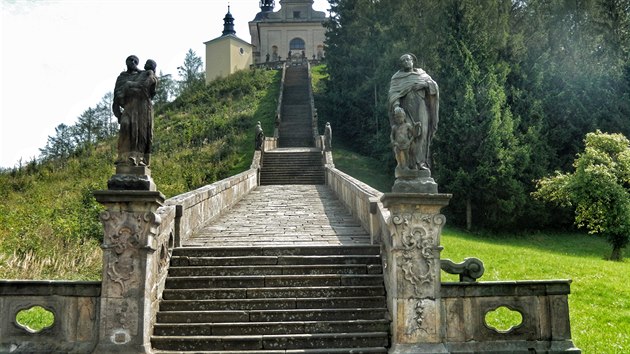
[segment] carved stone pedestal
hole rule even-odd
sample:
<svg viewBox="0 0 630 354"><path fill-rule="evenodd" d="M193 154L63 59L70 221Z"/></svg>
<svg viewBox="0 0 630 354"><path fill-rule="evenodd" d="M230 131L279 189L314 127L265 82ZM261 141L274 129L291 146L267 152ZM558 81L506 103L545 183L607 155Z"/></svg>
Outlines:
<svg viewBox="0 0 630 354"><path fill-rule="evenodd" d="M392 318L392 346L389 353L448 353L443 344L443 334L441 314L440 287L440 253L442 249L440 245L440 234L446 218L440 214L441 208L447 205L451 195L445 194L394 193L385 193L381 200L384 206L390 210L391 216L388 225L391 238L383 241L385 248L385 268L387 283L388 305Z"/></svg>
<svg viewBox="0 0 630 354"><path fill-rule="evenodd" d="M151 177L151 169L147 166L118 165L116 168L116 174L111 177L108 181L108 190L124 190L147 191L156 191L156 186Z"/></svg>
<svg viewBox="0 0 630 354"><path fill-rule="evenodd" d="M99 216L104 226L102 291L100 302L100 312L101 316L98 343L94 353L151 353L150 332L152 324L151 297L151 289L155 281L153 258L149 256L157 249L156 239L157 229L160 224L160 217L156 213L157 208L163 204L164 196L158 191L106 190L108 191L94 191L95 199L108 209Z"/></svg>
<svg viewBox="0 0 630 354"><path fill-rule="evenodd" d="M396 179L392 188L393 193L425 194L438 194L438 185L431 176L431 170L410 170L397 167L395 171L395 175Z"/></svg>

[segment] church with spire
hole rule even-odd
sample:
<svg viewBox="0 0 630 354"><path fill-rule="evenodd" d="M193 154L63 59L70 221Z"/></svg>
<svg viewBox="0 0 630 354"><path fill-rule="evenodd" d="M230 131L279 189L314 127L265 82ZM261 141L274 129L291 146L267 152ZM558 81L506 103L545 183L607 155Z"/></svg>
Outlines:
<svg viewBox="0 0 630 354"><path fill-rule="evenodd" d="M253 64L263 64L267 62L276 62L299 57L309 59L317 59L321 60L324 56L324 46L325 32L324 23L326 16L324 12L313 10L313 0L279 0L280 9L274 12L275 6L275 0L259 0L260 11L253 20L248 23L251 39L251 44L237 36L234 27L234 18L230 11L230 5L224 19L224 28L221 36L204 43L206 47L206 83L220 77L224 77L236 71L248 68Z"/></svg>

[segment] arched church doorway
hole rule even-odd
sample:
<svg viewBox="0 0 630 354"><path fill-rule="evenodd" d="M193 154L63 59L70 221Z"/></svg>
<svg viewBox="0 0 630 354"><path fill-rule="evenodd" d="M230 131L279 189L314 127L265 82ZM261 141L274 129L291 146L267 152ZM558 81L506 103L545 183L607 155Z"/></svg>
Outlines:
<svg viewBox="0 0 630 354"><path fill-rule="evenodd" d="M292 59L293 58L300 57L304 57L305 55L305 41L302 39L298 37L291 39L289 46Z"/></svg>

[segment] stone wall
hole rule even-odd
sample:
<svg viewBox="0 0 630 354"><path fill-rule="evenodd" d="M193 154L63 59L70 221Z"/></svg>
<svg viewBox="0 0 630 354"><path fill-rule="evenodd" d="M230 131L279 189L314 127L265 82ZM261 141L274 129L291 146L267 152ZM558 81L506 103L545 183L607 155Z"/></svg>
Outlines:
<svg viewBox="0 0 630 354"><path fill-rule="evenodd" d="M324 154L326 169L326 183L356 219L359 220L363 228L369 232L372 239L373 244L380 243L381 225L384 221L382 216L378 214L379 209L378 205L382 193L366 184L350 176L335 168L332 162L332 155L330 151L326 151ZM382 212L382 204L380 209Z"/></svg>
<svg viewBox="0 0 630 354"><path fill-rule="evenodd" d="M441 288L442 304L442 315L445 320L444 333L449 352L458 353L481 352L506 353L525 352L564 353L568 352L579 353L579 349L574 348L571 338L568 301L571 281L567 280L550 280L548 281L511 281L472 283L443 283ZM495 329L486 320L486 314L502 307L520 313L522 321L507 329Z"/></svg>
<svg viewBox="0 0 630 354"><path fill-rule="evenodd" d="M101 286L101 282L62 281L0 280L0 353L45 353L49 352L64 353L91 353L96 343L98 335L99 301ZM16 322L16 316L20 311L29 309L38 305L54 315L54 320L51 326L35 333Z"/></svg>
<svg viewBox="0 0 630 354"><path fill-rule="evenodd" d="M200 226L218 217L220 213L235 204L257 186L257 169L249 169L249 170L217 182L183 194L176 196L165 201L165 206L175 206L177 213L175 235L175 246L178 247ZM255 158L260 159L260 154L256 154ZM258 160L252 164L261 164Z"/></svg>

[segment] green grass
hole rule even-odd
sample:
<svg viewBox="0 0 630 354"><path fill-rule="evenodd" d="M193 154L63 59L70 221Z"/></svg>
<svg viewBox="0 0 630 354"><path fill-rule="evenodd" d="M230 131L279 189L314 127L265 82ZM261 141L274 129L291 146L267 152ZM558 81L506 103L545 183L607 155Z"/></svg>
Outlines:
<svg viewBox="0 0 630 354"><path fill-rule="evenodd" d="M485 262L485 274L479 281L553 279L572 279L571 292L569 296L572 336L575 345L585 353L613 353L618 354L630 352L630 284L627 279L630 272L630 261L614 262L603 259L610 251L610 247L603 239L588 235L575 233L557 234L538 233L529 235L493 235L473 234L454 229L446 228L442 234L443 258L449 258L457 263L468 257L476 257ZM443 274L443 281L457 281L457 276Z"/></svg>
<svg viewBox="0 0 630 354"><path fill-rule="evenodd" d="M394 181L393 171L387 171L385 163L376 159L362 156L343 147L338 147L333 139L333 160L336 168L358 179L379 191L386 192L390 192Z"/></svg>
<svg viewBox="0 0 630 354"><path fill-rule="evenodd" d="M16 322L20 325L26 328L35 333L40 331L53 325L55 320L54 318L54 314L40 306L35 306L28 309L23 310L18 312L16 318Z"/></svg>

